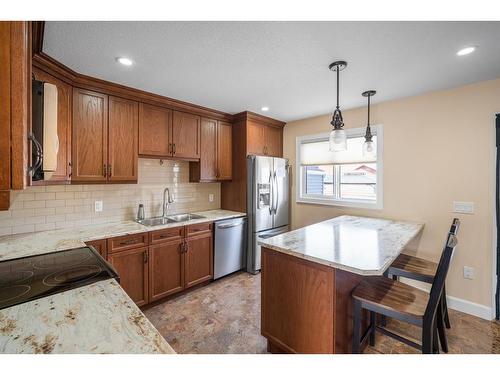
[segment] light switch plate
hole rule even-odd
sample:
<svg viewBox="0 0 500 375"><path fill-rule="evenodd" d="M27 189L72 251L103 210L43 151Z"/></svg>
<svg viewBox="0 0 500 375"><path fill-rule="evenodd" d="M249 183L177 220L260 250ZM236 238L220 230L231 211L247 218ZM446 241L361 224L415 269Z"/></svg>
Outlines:
<svg viewBox="0 0 500 375"><path fill-rule="evenodd" d="M456 213L469 214L473 214L474 212L474 203L472 202L464 202L454 201L453 204L453 212Z"/></svg>
<svg viewBox="0 0 500 375"><path fill-rule="evenodd" d="M475 278L475 270L473 267L465 266L463 268L463 276L465 279L469 279L471 280Z"/></svg>
<svg viewBox="0 0 500 375"><path fill-rule="evenodd" d="M214 200L214 194L209 194L209 202L213 202Z"/></svg>
<svg viewBox="0 0 500 375"><path fill-rule="evenodd" d="M102 212L103 208L103 202L101 201L95 201L95 212Z"/></svg>

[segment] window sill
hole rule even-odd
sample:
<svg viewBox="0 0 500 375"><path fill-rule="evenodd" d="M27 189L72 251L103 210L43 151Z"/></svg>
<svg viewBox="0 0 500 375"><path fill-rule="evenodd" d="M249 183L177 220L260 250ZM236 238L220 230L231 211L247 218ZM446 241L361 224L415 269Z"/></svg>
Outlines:
<svg viewBox="0 0 500 375"><path fill-rule="evenodd" d="M330 200L318 198L307 198L301 197L303 198L297 198L296 201L298 203L302 203L320 205L332 206L345 207L367 209L371 209L380 210L384 207L381 202L352 201L342 200Z"/></svg>

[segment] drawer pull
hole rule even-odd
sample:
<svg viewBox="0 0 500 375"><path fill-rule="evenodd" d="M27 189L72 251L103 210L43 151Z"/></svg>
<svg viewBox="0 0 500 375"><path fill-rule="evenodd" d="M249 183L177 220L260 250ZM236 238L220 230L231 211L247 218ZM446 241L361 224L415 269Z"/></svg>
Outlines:
<svg viewBox="0 0 500 375"><path fill-rule="evenodd" d="M160 237L158 238L165 238L174 237L177 235L166 234L162 234L158 236Z"/></svg>
<svg viewBox="0 0 500 375"><path fill-rule="evenodd" d="M129 245L134 244L139 242L135 239L133 240L129 240L121 242L120 241L120 245Z"/></svg>

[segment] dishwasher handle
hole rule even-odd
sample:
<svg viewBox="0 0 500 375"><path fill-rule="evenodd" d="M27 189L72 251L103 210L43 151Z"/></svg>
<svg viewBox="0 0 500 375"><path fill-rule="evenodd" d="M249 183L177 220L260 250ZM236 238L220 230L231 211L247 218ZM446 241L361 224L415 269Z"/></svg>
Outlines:
<svg viewBox="0 0 500 375"><path fill-rule="evenodd" d="M237 223L231 224L221 224L217 225L217 229L226 229L235 227L240 226L244 224L244 221L242 221Z"/></svg>

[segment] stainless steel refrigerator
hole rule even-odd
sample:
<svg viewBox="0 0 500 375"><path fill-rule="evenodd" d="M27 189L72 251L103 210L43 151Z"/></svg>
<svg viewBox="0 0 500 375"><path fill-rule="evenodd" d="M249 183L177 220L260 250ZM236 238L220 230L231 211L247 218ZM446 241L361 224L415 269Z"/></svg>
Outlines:
<svg viewBox="0 0 500 375"><path fill-rule="evenodd" d="M247 205L248 227L247 272L256 274L261 268L261 249L258 244L259 238L268 238L289 231L289 213L290 209L289 180L289 165L287 159L262 156L249 155L247 159Z"/></svg>

